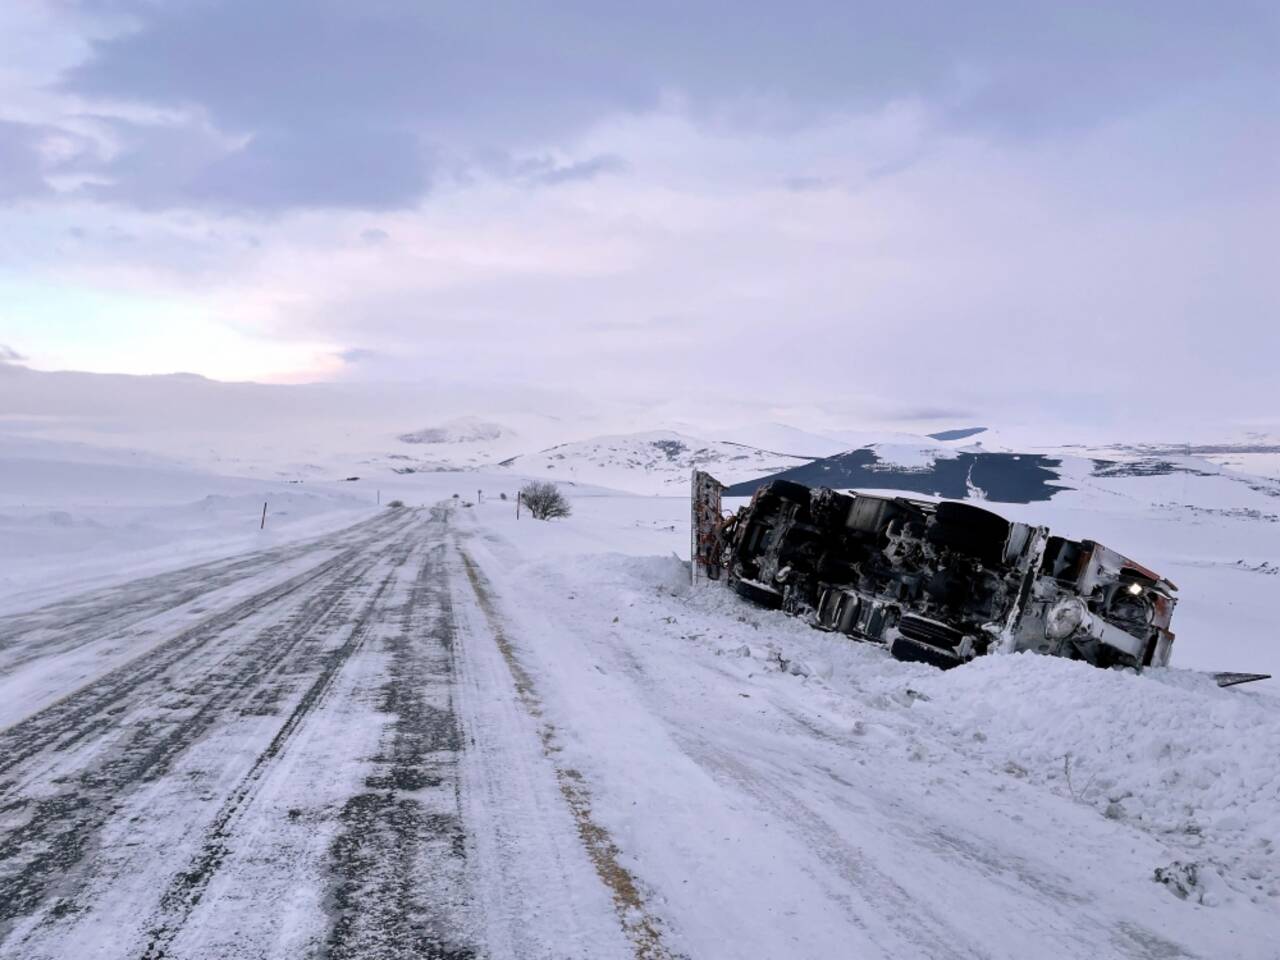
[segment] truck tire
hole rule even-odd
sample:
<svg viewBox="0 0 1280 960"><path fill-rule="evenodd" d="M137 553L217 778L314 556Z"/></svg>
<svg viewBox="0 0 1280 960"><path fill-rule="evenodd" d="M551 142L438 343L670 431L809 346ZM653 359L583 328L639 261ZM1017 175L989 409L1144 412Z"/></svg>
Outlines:
<svg viewBox="0 0 1280 960"><path fill-rule="evenodd" d="M889 643L889 652L895 659L906 662L919 662L931 665L944 670L958 666L965 662L953 653L898 635Z"/></svg>

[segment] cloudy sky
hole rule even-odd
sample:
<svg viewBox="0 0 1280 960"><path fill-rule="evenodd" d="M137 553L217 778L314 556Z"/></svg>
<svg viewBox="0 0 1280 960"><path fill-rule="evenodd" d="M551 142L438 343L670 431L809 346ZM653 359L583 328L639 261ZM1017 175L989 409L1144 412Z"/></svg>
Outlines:
<svg viewBox="0 0 1280 960"><path fill-rule="evenodd" d="M528 2L24 0L0 5L0 364L131 373L190 371L221 379L498 382L634 397L773 398L884 419L1037 418L1110 426L1152 417L1243 424L1280 420L1280 7L1271 2L858 2Z"/></svg>

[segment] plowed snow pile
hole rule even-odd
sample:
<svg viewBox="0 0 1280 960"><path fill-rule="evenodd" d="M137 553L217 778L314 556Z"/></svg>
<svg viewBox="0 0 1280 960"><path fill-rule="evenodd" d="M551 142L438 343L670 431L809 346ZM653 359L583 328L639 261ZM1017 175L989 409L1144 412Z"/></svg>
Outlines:
<svg viewBox="0 0 1280 960"><path fill-rule="evenodd" d="M138 452L0 436L0 609L17 609L109 580L147 573L321 534L353 524L378 510L373 492L359 498L339 485L298 485L208 473Z"/></svg>
<svg viewBox="0 0 1280 960"><path fill-rule="evenodd" d="M1082 663L1025 654L983 659L961 669L928 678L919 688L932 699L918 703L914 709L951 736L956 750L1016 775L1022 775L1094 808L1103 816L1124 821L1156 835L1222 874L1233 889L1252 898L1280 897L1280 872L1274 843L1280 836L1280 713L1273 698L1240 690L1220 690L1209 677L1176 670L1154 670L1145 675L1099 670Z"/></svg>
<svg viewBox="0 0 1280 960"><path fill-rule="evenodd" d="M1032 654L986 657L949 672L895 661L878 648L810 629L781 614L751 607L719 586L693 591L675 584L683 566L662 576L687 616L705 618L718 646L740 639L752 648L752 659L777 666L780 660L827 710L846 719L882 715L968 761L1044 787L1153 835L1186 858L1207 866L1199 881L1212 889L1219 874L1228 890L1259 902L1280 896L1280 698L1243 688L1220 689L1207 674L1175 669L1151 670L1142 675ZM1210 889L1203 898L1208 906L1231 894ZM747 628L723 629L746 618Z"/></svg>

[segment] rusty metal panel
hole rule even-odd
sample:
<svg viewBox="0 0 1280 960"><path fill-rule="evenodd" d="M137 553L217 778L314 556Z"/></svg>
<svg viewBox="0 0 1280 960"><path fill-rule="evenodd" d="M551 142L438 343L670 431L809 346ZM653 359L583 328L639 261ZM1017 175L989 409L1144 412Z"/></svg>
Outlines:
<svg viewBox="0 0 1280 960"><path fill-rule="evenodd" d="M721 550L722 498L725 487L708 473L694 469L691 480L691 577L693 585L710 580L719 580L721 575Z"/></svg>

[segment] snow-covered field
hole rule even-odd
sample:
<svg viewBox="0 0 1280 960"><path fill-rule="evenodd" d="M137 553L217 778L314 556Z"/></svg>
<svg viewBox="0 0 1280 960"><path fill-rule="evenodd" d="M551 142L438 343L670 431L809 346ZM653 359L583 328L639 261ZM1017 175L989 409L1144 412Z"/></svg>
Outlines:
<svg viewBox="0 0 1280 960"><path fill-rule="evenodd" d="M15 958L172 956L198 958L345 956L740 958L1131 957L1277 958L1280 920L1280 703L1274 682L1221 691L1202 670L1280 670L1272 623L1280 558L1280 507L1272 485L1198 459L1176 474L1095 476L1081 459L1067 490L1046 503L992 507L1072 536L1099 538L1179 583L1174 668L1137 676L1034 656L993 657L944 674L747 605L722 587L688 587L688 504L684 496L635 495L592 483L653 491L686 469L683 449L628 468L625 448L659 435L582 444L569 519L546 523L516 517L514 494L526 477L516 468L395 473L386 462L290 481L209 473L209 463L29 436L0 439L0 957ZM485 421L457 421L461 443L492 443ZM430 428L413 447L449 443Z"/></svg>
<svg viewBox="0 0 1280 960"><path fill-rule="evenodd" d="M111 579L276 545L352 524L376 511L377 491L352 491L342 484L308 485L225 476L142 452L0 435L0 592L0 612ZM262 521L264 503L268 506L265 528Z"/></svg>

